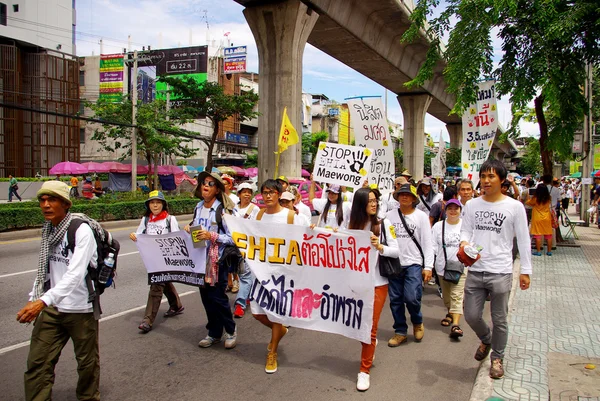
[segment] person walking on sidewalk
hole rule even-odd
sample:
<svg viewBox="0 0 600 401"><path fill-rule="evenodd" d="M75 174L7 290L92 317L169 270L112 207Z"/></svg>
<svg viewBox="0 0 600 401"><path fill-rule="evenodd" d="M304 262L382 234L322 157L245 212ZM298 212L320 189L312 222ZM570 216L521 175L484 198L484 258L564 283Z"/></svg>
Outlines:
<svg viewBox="0 0 600 401"><path fill-rule="evenodd" d="M513 239L516 235L521 261L520 287L523 291L529 288L532 269L531 261L530 242L525 211L521 202L501 194L501 183L506 179L507 171L503 163L497 160L488 160L482 164L480 171L480 182L484 195L468 202L466 206L461 229L461 243L458 255L459 260L469 267L465 286L464 303L464 318L482 342L475 353L476 361L483 361L492 350L490 377L498 379L504 376L503 359L508 337L508 304L512 283L512 270L513 260L512 255ZM491 312L493 332L483 318L483 311L488 293L491 299ZM469 257L465 252L466 245L478 245L482 247L479 255L474 255L478 260Z"/></svg>
<svg viewBox="0 0 600 401"><path fill-rule="evenodd" d="M234 318L241 318L244 316L251 287L254 277L250 269L244 259L245 269L244 273L239 275L239 291L238 291L234 306ZM253 188L251 184L247 183L243 183L238 186L237 194L240 200L237 207L238 215L243 218L252 219L258 214L260 208L251 202L253 194Z"/></svg>
<svg viewBox="0 0 600 401"><path fill-rule="evenodd" d="M534 195L527 201L527 204L532 207L532 215L530 232L536 243L536 250L532 254L536 256L542 256L542 244L543 238L546 238L547 250L546 255L552 256L552 231L551 198L550 194L547 188L544 184L541 184L536 187Z"/></svg>
<svg viewBox="0 0 600 401"><path fill-rule="evenodd" d="M79 182L78 178L74 175L72 175L70 179L71 187L70 196L74 198L78 198L79 196L78 186Z"/></svg>
<svg viewBox="0 0 600 401"><path fill-rule="evenodd" d="M350 220L348 224L348 229L364 230L371 234L371 244L380 255L392 258L398 258L399 254L398 247L393 227L388 219L378 220L378 214L380 191L369 188L361 188L355 193L350 214ZM361 361L360 371L357 378L357 390L362 391L368 390L370 386L370 370L372 366L377 342L377 332L379 319L384 306L388 291L388 279L380 276L378 264L372 270L374 285L373 323L371 333L371 342L362 344ZM386 245L380 242L384 237Z"/></svg>
<svg viewBox="0 0 600 401"><path fill-rule="evenodd" d="M394 320L394 335L388 342L388 346L395 347L407 342L407 335L408 327L404 309L408 310L413 327L413 334L416 342L420 342L424 336L423 316L421 310L421 302L423 287L423 281L428 282L431 278L434 259L430 225L428 215L415 207L419 201L415 187L409 184L404 184L396 191L395 196L400 205L398 209L390 211L385 215L394 227L398 243L402 273L397 277L389 278L388 290L390 299L390 307Z"/></svg>
<svg viewBox="0 0 600 401"><path fill-rule="evenodd" d="M136 232L130 234L130 240L137 241L137 234L160 235L181 230L175 217L169 214L167 202L162 192L156 190L149 193L149 197L145 202L146 212L139 225ZM165 312L164 317L172 317L181 314L184 310L177 291L172 281L166 283L152 284L149 291L147 304L143 320L138 327L142 333L147 333L152 330L154 321L159 310L163 294L166 296L169 303L169 309Z"/></svg>
<svg viewBox="0 0 600 401"><path fill-rule="evenodd" d="M69 186L63 182L49 181L43 184L37 195L42 212L46 221L42 229L42 236L38 270L29 301L17 314L17 321L27 324L34 322L27 362L27 370L24 375L25 397L27 401L52 399L52 389L55 377L55 366L66 343L71 339L77 362L78 379L76 389L76 397L80 400L100 400L99 384L100 370L98 339L98 320L94 317L93 304L89 300L89 292L86 280L89 266L96 267L98 255L96 240L91 227L87 224L80 224L75 233L75 243L72 249L67 249L68 229L73 219L70 210L72 203L69 197Z"/></svg>
<svg viewBox="0 0 600 401"><path fill-rule="evenodd" d="M222 217L223 213L234 214L234 205L230 198L225 194L225 185L219 174L202 171L198 177L198 185L195 191L195 196L202 199L195 208L192 222L184 227L185 232L190 233L190 226L201 226L200 230L195 233L197 239L206 241L206 267L205 284L199 290L208 321L206 326L208 333L206 337L199 342L198 347L207 348L221 341L225 330L225 349L233 349L237 343L237 327L234 321L226 292L229 267L221 264L220 260L226 245L234 245L229 231Z"/></svg>
<svg viewBox="0 0 600 401"><path fill-rule="evenodd" d="M460 243L460 233L462 222L460 217L462 210L462 204L456 199L451 199L446 202L445 214L446 212L446 219L438 222L432 227L432 234L434 251L437 256L435 263L435 269L440 279L440 284L442 288L442 298L447 311L446 317L441 321L441 325L446 327L451 326L450 331L450 337L456 339L463 336L463 331L459 325L463 309L464 288L467 274L467 270L457 258L457 254ZM455 282L450 280L450 274L456 274L459 279ZM452 271L457 273L450 273L446 274L446 267L452 266ZM459 273L459 269L462 269L462 273Z"/></svg>
<svg viewBox="0 0 600 401"><path fill-rule="evenodd" d="M11 175L8 176L9 180L9 185L8 202L12 202L12 199L13 195L17 197L21 202L22 200L21 196L18 193L18 182L16 178Z"/></svg>

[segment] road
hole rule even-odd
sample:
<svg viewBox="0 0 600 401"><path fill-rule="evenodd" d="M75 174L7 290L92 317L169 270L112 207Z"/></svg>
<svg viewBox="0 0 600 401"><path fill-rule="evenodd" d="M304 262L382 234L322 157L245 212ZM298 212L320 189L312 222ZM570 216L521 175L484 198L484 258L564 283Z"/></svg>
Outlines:
<svg viewBox="0 0 600 401"><path fill-rule="evenodd" d="M415 343L409 336L409 343L397 348L388 348L386 342L393 334L391 313L386 303L379 326L379 343L374 366L371 372L371 389L363 394L355 390L356 377L360 366L360 343L341 336L293 328L280 344L279 371L271 376L264 373L264 365L270 333L249 315L238 321L238 346L232 350L224 350L222 343L207 349L199 349L196 343L206 335L206 317L196 288L177 284L186 310L182 315L166 320L161 315L168 307L163 303L153 331L147 334L140 334L137 326L141 320L148 293L146 273L135 245L127 237L134 227L111 230L122 245L116 289L108 289L102 297L103 317L100 323L101 389L102 400L195 400L199 399L256 400L306 399L315 400L346 400L350 399L459 401L468 400L479 365L472 357L479 341L466 324L462 325L465 335L461 341L453 342L447 337L448 329L440 326L440 320L445 314L442 303L433 287L426 286L423 301L423 309L426 332L422 343ZM0 400L23 400L23 376L32 326L21 325L15 321L16 312L26 303L35 276L40 243L39 238L29 238L24 240L0 241L0 375ZM75 400L76 366L70 342L66 347L57 366L53 397L57 400Z"/></svg>

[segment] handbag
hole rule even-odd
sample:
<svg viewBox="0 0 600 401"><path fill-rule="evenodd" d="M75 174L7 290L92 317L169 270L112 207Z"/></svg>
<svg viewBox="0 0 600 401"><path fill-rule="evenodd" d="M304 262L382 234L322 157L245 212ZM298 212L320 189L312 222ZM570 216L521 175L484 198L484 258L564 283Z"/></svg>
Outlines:
<svg viewBox="0 0 600 401"><path fill-rule="evenodd" d="M444 254L445 264L445 269L443 278L444 280L457 285L464 271L464 265L459 261L448 261L447 256L445 240L445 225L446 221L443 219L442 228L442 246Z"/></svg>
<svg viewBox="0 0 600 401"><path fill-rule="evenodd" d="M402 270L399 258L388 257L383 255L379 254L378 259L379 272L382 277L391 278L399 276ZM385 227L382 219L380 223L380 243L387 246L387 237Z"/></svg>
<svg viewBox="0 0 600 401"><path fill-rule="evenodd" d="M556 212L554 208L550 207L551 217L552 227L553 229L557 229L559 226L559 222L557 217Z"/></svg>

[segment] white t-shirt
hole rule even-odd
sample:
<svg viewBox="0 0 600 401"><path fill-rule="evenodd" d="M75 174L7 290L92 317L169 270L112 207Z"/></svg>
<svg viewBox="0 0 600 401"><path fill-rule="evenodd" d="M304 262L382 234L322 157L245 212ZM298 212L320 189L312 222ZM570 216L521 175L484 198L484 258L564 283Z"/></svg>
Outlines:
<svg viewBox="0 0 600 401"><path fill-rule="evenodd" d="M49 249L49 276L51 287L40 299L48 306L55 306L59 312L68 313L89 313L93 311L93 305L88 300L89 294L85 278L89 263L96 267L97 255L97 247L93 232L88 224L82 223L75 233L75 245L73 251L67 250L67 236L66 232L61 243ZM32 290L30 297L34 294Z"/></svg>
<svg viewBox="0 0 600 401"><path fill-rule="evenodd" d="M415 238L419 243L424 254L425 270L432 270L434 262L434 256L432 242L431 226L428 215L416 208L412 213L404 216L409 229L412 231ZM394 227L399 248L400 260L402 266L417 265L423 266L423 259L418 248L406 230L398 213L399 209L388 212L386 216L390 221Z"/></svg>
<svg viewBox="0 0 600 401"><path fill-rule="evenodd" d="M310 226L312 220L305 215L301 213L296 213L296 211L294 211L299 219L300 222L299 225L306 226L306 227Z"/></svg>
<svg viewBox="0 0 600 401"><path fill-rule="evenodd" d="M460 244L460 232L462 224L462 219L456 224L449 224L446 219L444 240L445 238L447 261L458 261L457 254ZM432 238L435 256L436 254L435 268L438 275L442 276L444 275L446 259L444 257L444 252L442 240L442 227L443 221L439 221L432 227Z"/></svg>
<svg viewBox="0 0 600 401"><path fill-rule="evenodd" d="M152 235L159 235L167 233L167 219L170 219L170 228L171 232L179 231L180 229L177 221L175 216L168 215L168 217L164 219L153 222L152 223L148 217L147 227L144 223L146 218L143 217L136 231L136 234L140 234L144 233L144 229L147 229L145 234Z"/></svg>
<svg viewBox="0 0 600 401"><path fill-rule="evenodd" d="M380 215L385 216L389 211L397 209L400 207L399 203L394 199L393 194L393 193L388 193L390 194L383 195L380 200L379 204L380 208Z"/></svg>
<svg viewBox="0 0 600 401"><path fill-rule="evenodd" d="M383 227L385 228L385 232L387 241L387 245L383 245L383 250L380 254L387 257L394 258L399 258L399 251L398 244L396 240L396 236L391 223L388 219L383 219ZM374 287L382 286L388 284L388 279L380 275L379 266L377 263L373 273ZM369 222L365 230L367 231L371 231L371 225ZM380 240L381 242L384 236L380 236Z"/></svg>
<svg viewBox="0 0 600 401"><path fill-rule="evenodd" d="M481 258L470 267L468 271L477 272L485 272L501 274L512 273L513 262L512 256L513 239L516 235L521 262L521 274L532 274L531 255L531 246L525 209L522 203L505 195L503 200L495 202L487 202L481 197L469 201L465 207L465 211L461 229L461 242L465 241L482 246Z"/></svg>
<svg viewBox="0 0 600 401"><path fill-rule="evenodd" d="M309 207L301 201L299 203L295 205L295 206L301 214L305 215L308 219L310 221L312 217L311 211Z"/></svg>
<svg viewBox="0 0 600 401"><path fill-rule="evenodd" d="M236 194L232 193L231 193L228 195L231 200L232 200L234 205L238 205L239 203L239 198Z"/></svg>
<svg viewBox="0 0 600 401"><path fill-rule="evenodd" d="M238 212L238 216L244 218L247 212L249 215L247 219L254 219L260 210L260 208L256 205L252 203L249 203L246 207L242 208L238 206L237 210ZM252 208L249 214L248 212L248 211L252 206Z"/></svg>
<svg viewBox="0 0 600 401"><path fill-rule="evenodd" d="M420 202L417 204L416 208L421 211L422 211L428 215L429 215L430 208L437 202L441 200L442 200L443 196L441 193L436 193L432 198L431 202L426 202L422 200L427 198L424 196L420 196L418 197ZM425 203L430 207L428 209Z"/></svg>
<svg viewBox="0 0 600 401"><path fill-rule="evenodd" d="M328 210L328 216L320 215L318 227L330 228L331 229L343 227L343 225L339 225L336 217L337 205L335 204L331 204ZM315 198L312 202L313 202L313 206L319 213L323 213L323 212L328 201L328 199L319 199ZM342 204L343 208L342 212L343 216L343 221L348 220L349 212L352 205L348 202L343 202Z"/></svg>

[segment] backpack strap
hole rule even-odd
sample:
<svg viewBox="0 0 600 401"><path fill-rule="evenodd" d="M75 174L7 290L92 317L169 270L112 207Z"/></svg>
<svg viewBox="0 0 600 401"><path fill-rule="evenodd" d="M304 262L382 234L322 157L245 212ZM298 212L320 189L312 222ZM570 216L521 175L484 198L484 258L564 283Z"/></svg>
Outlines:
<svg viewBox="0 0 600 401"><path fill-rule="evenodd" d="M264 209L261 209L258 213L256 217L256 220L260 221L262 218L266 210L266 209L262 208Z"/></svg>
<svg viewBox="0 0 600 401"><path fill-rule="evenodd" d="M288 213L287 220L287 224L294 224L294 220L295 212L293 210L289 210Z"/></svg>
<svg viewBox="0 0 600 401"><path fill-rule="evenodd" d="M71 251L72 254L74 252L75 242L75 238L76 232L81 225L81 224L85 223L85 221L81 219L72 219L72 220L67 230L67 245L66 249Z"/></svg>
<svg viewBox="0 0 600 401"><path fill-rule="evenodd" d="M255 206L253 203L250 203L250 204L247 209L245 214L244 214L243 218L247 219L251 214Z"/></svg>
<svg viewBox="0 0 600 401"><path fill-rule="evenodd" d="M172 216L168 214L166 224L167 233L171 233L171 222Z"/></svg>

